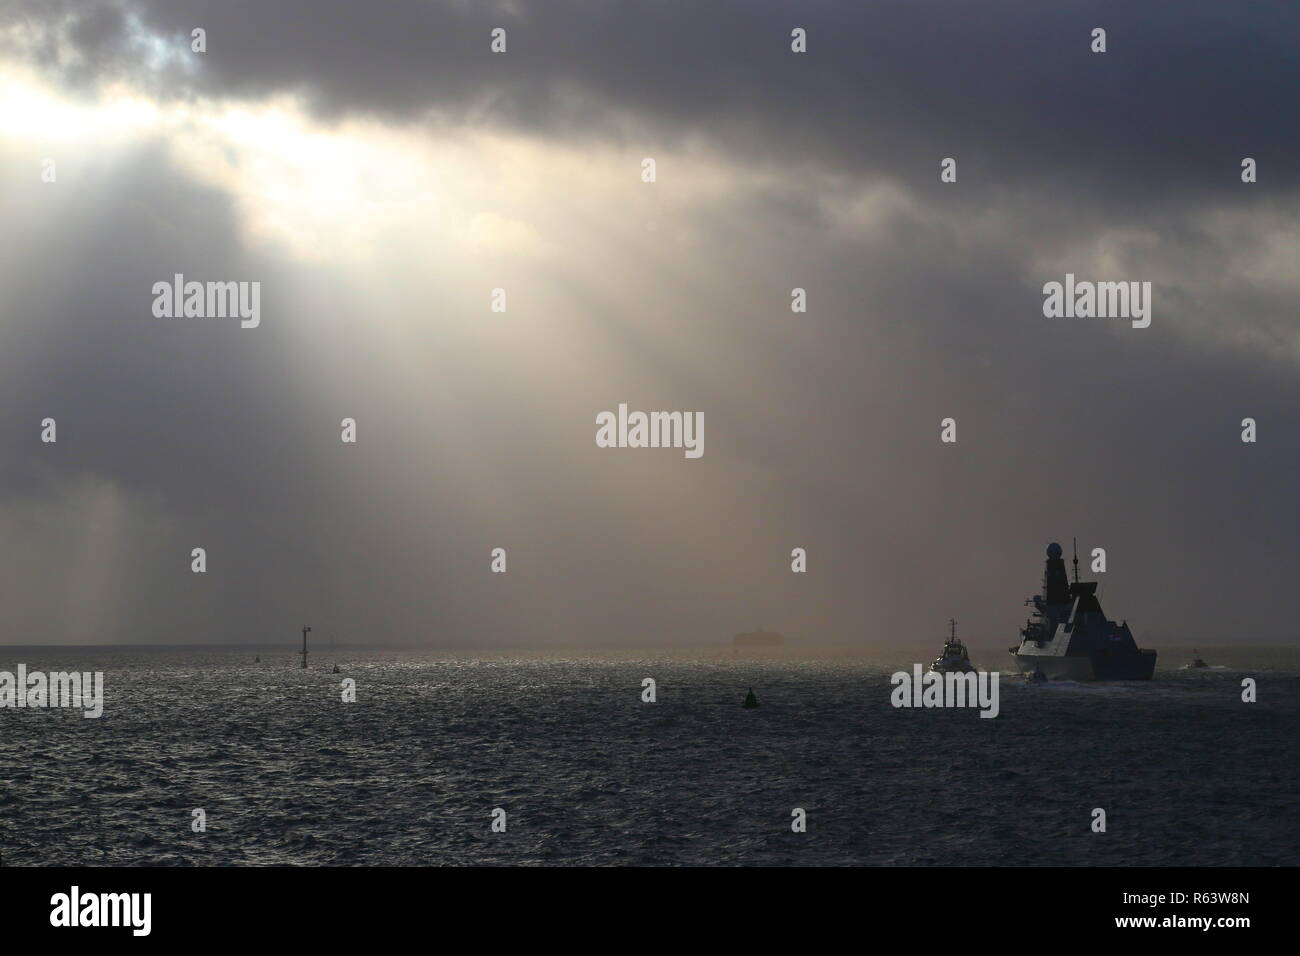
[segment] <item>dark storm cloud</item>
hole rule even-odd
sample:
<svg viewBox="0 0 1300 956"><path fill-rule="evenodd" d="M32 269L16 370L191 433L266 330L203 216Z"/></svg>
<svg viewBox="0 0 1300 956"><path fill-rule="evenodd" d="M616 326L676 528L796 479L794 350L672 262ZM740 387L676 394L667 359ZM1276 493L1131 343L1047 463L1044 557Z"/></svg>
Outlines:
<svg viewBox="0 0 1300 956"><path fill-rule="evenodd" d="M432 318L406 347L429 364L399 372L371 332L398 320L323 268L246 250L233 199L189 180L155 143L79 191L34 191L29 156L10 156L6 212L30 227L6 238L0 432L7 513L44 515L6 565L7 640L251 640L292 633L302 615L320 616L345 639L668 643L768 625L814 641L937 636L950 614L969 622L976 646L1004 648L1051 537L1109 548L1117 613L1164 637L1277 638L1289 633L1272 610L1298 574L1295 283L1275 261L1298 224L1289 196L1299 164L1291 111L1297 7L1278 3L1239 13L1220 3L1114 4L535 4L140 2L6 3L27 57L78 90L124 78L152 95L248 98L300 92L323 120L361 114L446 131L488 124L570 142L611 142L637 156L700 141L735 166L775 171L763 186L738 185L680 214L698 240L683 264L647 235L629 242L613 289L582 257L550 265L519 301L547 301L535 317L565 347L601 338L610 366L571 374L520 324L504 340L446 329L480 309L487 275L438 272L423 289ZM52 626L58 592L31 598L32 581L65 579L60 539L82 531L71 488L81 479L119 490L127 509L116 619ZM1108 243L1124 279L1157 278L1156 319L1147 331L1044 319L1040 285ZM647 407L705 409L709 449L700 463L592 452L591 414L641 394ZM263 280L264 327L157 321L148 314L150 284L179 271L193 277ZM361 454L341 458L336 423L346 413L363 421ZM630 217L577 194L567 199L580 222ZM510 575L486 574L487 547L510 545ZM206 28L209 52L189 69L188 33ZM1246 154L1261 161L1261 183L1243 187L1237 165ZM209 547L208 579L188 574L188 549ZM960 186L938 183L939 157L959 159ZM36 422L59 418L59 445L39 446ZM813 574L789 573L791 546L808 547ZM790 27L809 29L810 55L788 53ZM491 57L487 31L507 27L511 52ZM810 289L810 314L788 312L793 285ZM1108 28L1110 53L1087 52L1091 27ZM959 444L938 443L939 419L958 418ZM1258 418L1262 442L1242 445L1239 421ZM582 253L619 245L592 234L575 241ZM875 202L862 186L894 184L896 199Z"/></svg>
<svg viewBox="0 0 1300 956"><path fill-rule="evenodd" d="M397 120L467 120L572 137L626 139L636 148L701 136L740 152L742 162L827 162L907 179L934 179L940 157L956 156L967 184L1027 184L1113 207L1233 190L1242 156L1258 158L1270 187L1295 187L1300 166L1300 133L1285 118L1300 77L1293 39L1300 30L1300 6L1283 3L1257 4L1243 11L1217 1L1089 4L903 2L781 4L748 0L707 4L653 0L604 4L567 0L531 5L401 1L360 6L348 0L299 4L220 0L103 0L72 4L8 0L10 18L43 24L58 35L59 56L46 44L28 51L35 61L83 82L89 74L128 75L166 95L261 97L281 92L301 92L322 117L361 113ZM196 25L208 30L208 46L194 73L146 56L140 33L161 37L192 62L187 37ZM489 54L488 32L497 25L509 30L509 53ZM789 53L790 29L808 29L809 54ZM1107 29L1109 52L1090 53L1090 30Z"/></svg>

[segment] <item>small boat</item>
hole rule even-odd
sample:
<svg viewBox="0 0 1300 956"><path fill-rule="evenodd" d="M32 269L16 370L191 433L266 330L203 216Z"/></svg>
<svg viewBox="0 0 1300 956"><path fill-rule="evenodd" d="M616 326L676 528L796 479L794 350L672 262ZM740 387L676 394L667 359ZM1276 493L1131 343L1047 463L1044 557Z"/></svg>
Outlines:
<svg viewBox="0 0 1300 956"><path fill-rule="evenodd" d="M751 686L744 700L743 705L744 708L749 709L757 708L760 706Z"/></svg>
<svg viewBox="0 0 1300 956"><path fill-rule="evenodd" d="M339 667L337 664L333 666L332 672L333 674L337 674L341 672Z"/></svg>
<svg viewBox="0 0 1300 956"><path fill-rule="evenodd" d="M969 659L967 650L962 642L955 637L955 620L950 619L950 635L944 646L942 654L933 661L929 668L930 672L943 673L964 673L976 671Z"/></svg>
<svg viewBox="0 0 1300 956"><path fill-rule="evenodd" d="M1194 657L1192 661L1185 666L1185 669L1201 669L1210 667L1199 655L1199 650L1194 649Z"/></svg>

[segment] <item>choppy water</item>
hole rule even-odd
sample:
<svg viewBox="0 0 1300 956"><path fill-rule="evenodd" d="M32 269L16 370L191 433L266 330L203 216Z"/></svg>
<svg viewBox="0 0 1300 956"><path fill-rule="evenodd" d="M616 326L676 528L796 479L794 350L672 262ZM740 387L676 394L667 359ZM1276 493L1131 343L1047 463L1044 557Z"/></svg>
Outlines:
<svg viewBox="0 0 1300 956"><path fill-rule="evenodd" d="M726 660L438 659L434 654L356 652L314 654L310 671L297 670L289 652L244 650L0 648L0 669L103 670L107 687L104 717L86 720L76 711L0 710L0 850L5 864L903 864L1300 865L1300 660L1289 651L1206 649L1233 669L1185 671L1161 667L1153 683L1021 686L1002 681L1000 717L980 720L976 711L897 710L889 705L891 671L909 668L915 656L865 663ZM1259 681L1259 703L1240 702L1241 677ZM341 703L340 679L356 679L358 703ZM1090 832L1093 807L1108 811L1108 833ZM808 810L807 833L790 831L793 807ZM658 702L641 702L641 680L657 679ZM489 831L494 807L507 810L507 833ZM191 809L207 811L207 832L191 832ZM751 684L763 704L757 711L738 706Z"/></svg>

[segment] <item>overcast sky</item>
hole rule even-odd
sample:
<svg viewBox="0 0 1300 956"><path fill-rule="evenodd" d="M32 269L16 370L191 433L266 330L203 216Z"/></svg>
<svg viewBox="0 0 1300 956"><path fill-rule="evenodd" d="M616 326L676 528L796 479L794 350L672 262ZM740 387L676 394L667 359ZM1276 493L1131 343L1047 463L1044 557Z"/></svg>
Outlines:
<svg viewBox="0 0 1300 956"><path fill-rule="evenodd" d="M760 625L812 643L871 645L942 636L951 615L976 647L1012 644L1051 540L1107 549L1104 607L1132 624L1140 645L1292 639L1300 462L1300 129L1294 119L1300 6L1284 3L715 2L413 2L178 0L0 0L0 642L16 643L293 641L301 623L339 641L457 646L713 644ZM618 408L703 412L705 453L596 447L596 414ZM261 282L261 320L155 317L151 287L173 277ZM1079 280L1152 282L1152 322L1043 316L1044 282ZM808 573L790 572L793 547L807 549ZM339 440L343 417L358 421L356 445ZM507 549L507 574L488 569L494 547ZM1090 52L1092 28L1107 29L1107 53ZM1242 158L1257 160L1258 183L1241 182ZM807 289L808 312L791 312L792 288ZM807 54L790 51L793 28L807 29ZM939 441L943 418L957 419L957 442ZM939 181L944 157L957 159L957 182ZM194 547L207 549L207 573L191 573ZM489 51L493 28L506 29L506 53ZM490 311L492 289L507 290L507 312ZM44 418L57 420L57 443L40 441ZM1258 442L1240 441L1245 417L1258 422ZM191 51L193 28L206 30L206 53ZM655 158L657 181L642 182L643 158Z"/></svg>

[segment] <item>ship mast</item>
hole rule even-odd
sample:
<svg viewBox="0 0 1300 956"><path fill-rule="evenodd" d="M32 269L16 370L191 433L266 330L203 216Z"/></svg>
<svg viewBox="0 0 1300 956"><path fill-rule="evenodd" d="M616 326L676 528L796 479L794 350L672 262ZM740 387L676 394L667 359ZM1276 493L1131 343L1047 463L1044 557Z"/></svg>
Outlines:
<svg viewBox="0 0 1300 956"><path fill-rule="evenodd" d="M1077 536L1073 540L1073 558L1074 580L1075 585L1079 583L1078 563L1077 552Z"/></svg>

